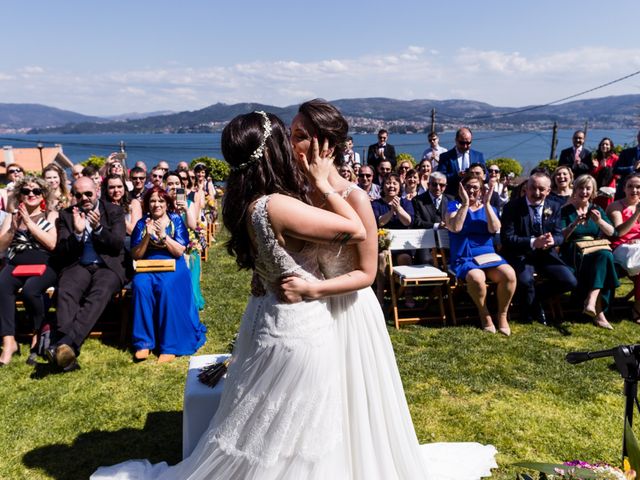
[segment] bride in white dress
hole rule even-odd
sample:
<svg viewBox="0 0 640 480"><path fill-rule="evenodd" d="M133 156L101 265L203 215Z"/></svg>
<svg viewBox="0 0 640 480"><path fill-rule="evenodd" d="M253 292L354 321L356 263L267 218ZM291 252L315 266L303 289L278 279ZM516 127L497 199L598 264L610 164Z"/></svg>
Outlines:
<svg viewBox="0 0 640 480"><path fill-rule="evenodd" d="M441 480L472 480L491 475L490 469L495 467L495 448L474 443L447 443L419 445L408 408L383 314L371 285L375 277L377 257L377 230L375 220L367 194L341 177L335 168L329 178L332 189L338 191L359 214L367 231L367 240L352 246L320 246L320 265L326 281L312 283L298 277L289 277L283 281L282 287L289 301L316 299L329 297L332 314L338 325L342 359L345 411L344 415L352 477L359 480L409 480L425 478ZM323 100L313 100L302 104L291 126L292 147L301 160L307 157L313 136L327 142L332 149L346 140L348 125L337 109ZM320 207L323 203L322 195L311 191L312 202Z"/></svg>
<svg viewBox="0 0 640 480"><path fill-rule="evenodd" d="M225 225L232 235L227 249L235 255L240 268L255 268L266 291L263 297L251 297L245 311L218 410L192 454L180 463L171 467L164 463L153 465L144 460L133 460L110 467L102 467L90 478L118 480L166 479L177 480L243 479L260 480L337 480L350 478L348 451L343 433L341 373L327 367L339 355L336 325L325 299L289 304L282 302L275 296L282 276L295 275L311 283L319 280L317 243L360 241L365 238L365 229L357 214L342 197L332 190L326 178L333 168L325 147L320 156L316 140L310 157L301 156L314 190L322 193L327 211L304 204L304 183L292 154L284 125L277 117L259 111L237 117L222 131L222 146L224 157L232 167L223 212Z"/></svg>

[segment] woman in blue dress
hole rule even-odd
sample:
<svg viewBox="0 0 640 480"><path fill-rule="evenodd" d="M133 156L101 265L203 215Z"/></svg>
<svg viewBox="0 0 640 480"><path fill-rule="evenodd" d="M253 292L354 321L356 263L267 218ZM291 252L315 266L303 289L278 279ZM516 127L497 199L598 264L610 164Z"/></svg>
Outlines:
<svg viewBox="0 0 640 480"><path fill-rule="evenodd" d="M159 354L158 363L172 361L176 355L189 355L194 353L204 344L206 328L199 320L197 308L195 304L189 271L183 256L189 237L187 229L179 215L173 212L173 201L166 191L159 187L154 187L146 193L143 201L146 214L136 225L131 236L132 257L136 260L143 259L175 259L175 271L152 272L136 273L133 280L133 304L134 308L132 340L135 351L134 359L140 361L147 358L151 350L157 348Z"/></svg>
<svg viewBox="0 0 640 480"><path fill-rule="evenodd" d="M494 234L500 230L500 222L497 212L490 204L493 187L486 188L480 178L467 174L459 184L459 200L449 203L445 221L450 234L450 264L457 277L465 281L468 293L477 307L483 330L490 333L496 333L496 328L487 307L487 280L494 282L497 287L497 300L498 304L497 319L497 331L508 337L511 333L508 321L508 309L516 287L516 277L513 268L501 257L495 253L493 242Z"/></svg>
<svg viewBox="0 0 640 480"><path fill-rule="evenodd" d="M198 310L203 310L205 306L205 300L202 294L200 282L201 280L201 259L200 250L192 246L192 238L194 243L199 242L199 237L198 220L200 216L200 209L197 203L191 197L184 195L178 196L178 190L183 188L182 178L179 172L168 172L165 176L165 183L167 192L173 201L175 206L175 212L178 213L188 229L189 241L184 257L190 272L191 280L195 303Z"/></svg>

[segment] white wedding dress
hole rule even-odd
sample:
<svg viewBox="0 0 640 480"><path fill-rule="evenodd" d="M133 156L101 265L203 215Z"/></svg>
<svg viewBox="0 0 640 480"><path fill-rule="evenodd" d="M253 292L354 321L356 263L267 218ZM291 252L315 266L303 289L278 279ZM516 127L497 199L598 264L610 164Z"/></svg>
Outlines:
<svg viewBox="0 0 640 480"><path fill-rule="evenodd" d="M336 366L339 355L336 324L331 316L327 301L313 301L290 304L279 303L274 293L282 276L295 275L315 282L319 278L317 245L309 244L300 252L287 252L277 244L267 216L268 197L262 197L256 203L252 218L256 239L256 268L268 293L261 297L251 297L243 316L232 362L229 368L219 407L209 427L190 456L171 468L165 463L153 465L145 460L133 460L109 467L101 467L91 476L92 480L213 480L337 480L349 478L348 457L343 435L341 378Z"/></svg>
<svg viewBox="0 0 640 480"><path fill-rule="evenodd" d="M436 443L419 445L412 422L383 313L372 288L365 288L354 293L331 297L330 304L332 314L338 325L342 359L345 432L351 467L351 477L355 480L477 480L491 475L491 469L497 467L495 459L496 450L494 446L475 443ZM352 271L356 262L356 252L354 247L320 247L320 264L325 278L333 278Z"/></svg>
<svg viewBox="0 0 640 480"><path fill-rule="evenodd" d="M319 258L324 277L335 277L354 269L356 254L355 247L316 247L310 244L300 253L288 253L279 247L268 224L265 197L258 202L252 218L259 246L256 263L269 293L263 297L251 297L243 318L218 410L192 454L176 466L168 467L165 463L153 465L146 461L131 461L111 467L102 467L92 476L92 480L187 480L223 479L308 480L475 480L491 475L490 469L495 467L496 448L475 443L439 443L419 445L411 419L383 314L372 289L366 288L354 293L332 297L329 302L315 301L286 305L279 303L273 293L282 275L294 274L313 281L318 278L317 263Z"/></svg>

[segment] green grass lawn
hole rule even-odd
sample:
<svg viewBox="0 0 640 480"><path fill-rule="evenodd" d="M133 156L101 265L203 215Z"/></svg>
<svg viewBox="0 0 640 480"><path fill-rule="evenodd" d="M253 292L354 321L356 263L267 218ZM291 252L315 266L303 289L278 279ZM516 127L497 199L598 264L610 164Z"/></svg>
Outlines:
<svg viewBox="0 0 640 480"><path fill-rule="evenodd" d="M637 342L638 327L625 318L612 319L616 330L608 331L566 318L569 336L546 326L512 323L513 337L490 335L468 325L448 328L415 326L389 330L420 442L449 441L476 441L497 446L499 467L492 478L513 480L516 470L508 465L521 460L561 461L578 458L590 461L619 462L624 402L619 374L609 369L610 360L602 359L575 366L563 362L566 352L574 350L595 350ZM171 364L157 365L154 359L138 364L132 363L130 353L96 340L88 340L79 359L83 369L67 374L57 374L44 364L35 369L25 365L25 353L6 368L0 369L0 415L4 422L0 430L0 479L85 479L96 467L134 458L176 463L181 457L181 420L182 398L188 358L181 358ZM249 273L238 271L221 243L216 243L204 268L203 290L208 303L202 317L209 330L208 341L199 353L225 352L237 329L249 288Z"/></svg>

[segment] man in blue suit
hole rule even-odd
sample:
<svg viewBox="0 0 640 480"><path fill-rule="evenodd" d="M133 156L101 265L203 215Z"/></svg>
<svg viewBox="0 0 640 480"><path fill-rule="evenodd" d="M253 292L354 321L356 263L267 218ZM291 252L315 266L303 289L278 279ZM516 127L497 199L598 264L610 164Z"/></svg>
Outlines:
<svg viewBox="0 0 640 480"><path fill-rule="evenodd" d="M444 173L447 178L447 188L446 193L452 195L457 195L460 180L469 166L474 163L485 164L483 153L470 149L472 141L472 131L468 128L464 127L457 130L455 140L456 146L452 149L440 155L437 171Z"/></svg>
<svg viewBox="0 0 640 480"><path fill-rule="evenodd" d="M526 321L537 320L546 325L546 317L541 303L553 296L575 289L578 282L571 270L560 258L555 247L559 246L563 240L560 212L560 205L556 202L545 201L550 191L551 180L548 174L543 172L535 172L527 180L525 196L513 199L505 205L501 219L501 238L502 248L501 253L516 271L522 318ZM543 278L544 282L536 284L534 280L534 273Z"/></svg>

